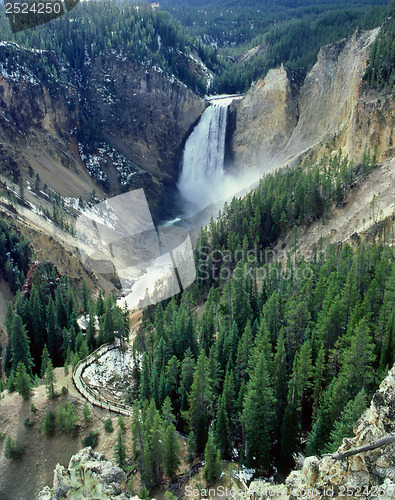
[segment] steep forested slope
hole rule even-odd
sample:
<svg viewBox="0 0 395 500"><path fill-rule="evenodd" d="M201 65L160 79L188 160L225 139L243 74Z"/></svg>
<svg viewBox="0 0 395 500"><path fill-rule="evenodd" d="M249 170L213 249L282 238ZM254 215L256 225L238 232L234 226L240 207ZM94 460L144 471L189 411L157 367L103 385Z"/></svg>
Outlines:
<svg viewBox="0 0 395 500"><path fill-rule="evenodd" d="M185 0L165 0L159 5L170 10L186 26L197 36L204 36L220 46L226 46L243 43L255 38L258 33L286 20L307 18L325 12L336 11L337 16L341 9L347 18L348 10L354 8L355 13L361 13L373 5L385 5L387 0L353 0L341 1L333 0L326 2L319 0L303 0L297 1L287 0L276 2L272 0L264 2L257 0L251 0L244 2L236 0L207 2L207 0L197 0L192 2Z"/></svg>
<svg viewBox="0 0 395 500"><path fill-rule="evenodd" d="M190 37L180 23L166 12L153 9L149 6L142 6L137 9L134 4L121 4L106 0L102 2L84 2L65 15L44 25L12 35L4 9L0 9L0 39L4 41L13 41L25 47L49 51L56 54L57 60L78 71L83 71L84 67L90 64L91 60L101 54L114 51L141 63L157 66L169 74L173 74L197 90L204 90L205 85L201 78L192 71L185 60L186 54L197 50L209 67L215 64L215 51L196 42ZM41 62L43 73L48 75L54 72L52 62L48 61L48 55L44 51ZM67 72L57 69L56 73L59 78L67 78Z"/></svg>
<svg viewBox="0 0 395 500"><path fill-rule="evenodd" d="M315 62L318 51L322 46L336 41L353 33L357 27L364 29L370 29L380 24L384 17L393 11L394 5L391 0L385 8L387 2L353 1L341 2L301 1L267 2L263 3L254 1L243 3L234 1L224 2L186 2L174 0L167 0L163 4L196 36L200 37L207 43L220 48L219 53L223 57L221 66L214 81L214 90L218 92L233 92L246 90L254 80L265 75L268 70L283 63L294 68L308 68Z"/></svg>
<svg viewBox="0 0 395 500"><path fill-rule="evenodd" d="M395 21L394 17L390 17L385 22L381 31L380 35L373 45L370 54L370 63L365 76L370 85L377 88L392 90L395 82Z"/></svg>
<svg viewBox="0 0 395 500"><path fill-rule="evenodd" d="M339 429L345 420L359 416L365 408L367 395L371 395L394 360L394 315L393 311L395 268L393 251L389 247L375 245L316 247L308 261L296 253L286 255L282 264L274 260L270 245L281 231L321 216L343 197L345 188L371 169L370 159L356 169L339 155L332 159L323 159L321 165L305 170L280 171L267 177L256 190L241 200L234 200L201 234L196 244L197 284L180 297L146 310L144 330L135 342L135 348L142 357L141 372L136 372L136 388L141 402L161 408L170 396L179 428L190 433L189 442L195 443L198 451L215 454L217 448L225 459L235 458L268 471L273 460L283 472L293 466L292 453L300 451L307 435L307 453L319 453L336 446L340 437L350 432L350 424ZM142 473L149 475L144 442L137 445ZM207 297L202 311L195 317L194 308Z"/></svg>

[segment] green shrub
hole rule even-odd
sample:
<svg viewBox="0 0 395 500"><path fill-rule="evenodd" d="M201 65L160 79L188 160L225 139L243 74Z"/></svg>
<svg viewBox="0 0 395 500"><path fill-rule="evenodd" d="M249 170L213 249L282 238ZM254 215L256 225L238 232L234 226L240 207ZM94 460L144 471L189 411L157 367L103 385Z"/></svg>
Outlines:
<svg viewBox="0 0 395 500"><path fill-rule="evenodd" d="M93 449L97 446L99 433L97 430L96 430L89 432L89 435L82 439L82 443L84 447L88 447L89 446L93 448Z"/></svg>
<svg viewBox="0 0 395 500"><path fill-rule="evenodd" d="M7 390L10 392L15 392L15 372L16 371L12 370L8 378L7 383Z"/></svg>
<svg viewBox="0 0 395 500"><path fill-rule="evenodd" d="M78 419L76 412L75 414L74 406L70 402L66 401L63 406L60 407L56 415L55 420L55 428L60 432L70 433L70 434L74 435L76 431L76 426Z"/></svg>
<svg viewBox="0 0 395 500"><path fill-rule="evenodd" d="M30 410L32 413L35 413L37 409L34 403L31 403Z"/></svg>
<svg viewBox="0 0 395 500"><path fill-rule="evenodd" d="M9 436L8 436L5 443L4 448L4 454L5 458L10 459L14 459L19 458L22 454L24 450L23 446L21 446L18 442L14 440Z"/></svg>
<svg viewBox="0 0 395 500"><path fill-rule="evenodd" d="M25 427L28 427L29 428L33 426L34 425L34 421L30 420L30 418L29 417L25 419L24 423Z"/></svg>
<svg viewBox="0 0 395 500"><path fill-rule="evenodd" d="M89 408L89 406L87 402L85 402L83 408L83 416L84 420L86 423L90 421L92 417L91 412Z"/></svg>
<svg viewBox="0 0 395 500"><path fill-rule="evenodd" d="M141 495L139 495L142 500L146 500L150 498L149 492L145 485L141 489L140 494Z"/></svg>
<svg viewBox="0 0 395 500"><path fill-rule="evenodd" d="M124 422L124 418L123 415L119 415L117 423L118 423L118 425L122 431L125 431L126 427Z"/></svg>
<svg viewBox="0 0 395 500"><path fill-rule="evenodd" d="M64 386L62 386L61 393L62 391L62 395L66 395L68 392L68 388Z"/></svg>
<svg viewBox="0 0 395 500"><path fill-rule="evenodd" d="M104 428L107 433L110 433L114 431L113 424L112 425L112 421L109 417L104 423Z"/></svg>

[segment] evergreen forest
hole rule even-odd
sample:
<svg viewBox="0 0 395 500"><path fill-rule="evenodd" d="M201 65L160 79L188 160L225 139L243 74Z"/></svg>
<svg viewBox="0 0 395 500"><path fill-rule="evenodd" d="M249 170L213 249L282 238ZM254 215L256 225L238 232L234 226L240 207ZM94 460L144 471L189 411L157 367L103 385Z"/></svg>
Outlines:
<svg viewBox="0 0 395 500"><path fill-rule="evenodd" d="M297 252L298 232L315 220L325 221L335 206L342 204L352 186L376 168L375 154L367 150L362 163L355 166L339 151L336 156L322 158L317 166L307 162L294 169L283 169L264 177L256 189L242 198L236 198L200 233L195 250L198 279L189 289L167 301L144 309L143 322L133 343L135 366L133 387L125 395L136 409L133 421L133 443L126 443L122 429L118 433L115 455L119 465L126 467L127 450L131 451L145 485L149 490L165 477L173 477L178 469L180 457L177 431L187 438L188 460L204 454L206 465L204 472L208 484L214 481L221 469L221 460L235 460L270 474L274 466L284 474L294 467L294 454L302 451L308 455L335 451L344 436L351 436L353 424L367 407L368 402L394 361L395 321L395 257L392 248L378 244L316 246L308 260ZM4 355L8 389L28 395L32 382L43 376L50 392L52 366L74 366L97 347L116 338L127 339L129 332L129 311L119 309L112 294L104 299L101 293L94 299L86 282L74 282L49 263L41 262L32 267L24 287L9 306L5 321L10 341ZM15 287L33 258L30 248L9 222L3 222L0 251L3 256L18 248L24 249L18 260L12 261ZM284 260L274 259L273 245L288 232L295 244L294 251L284 253ZM76 321L81 314L89 314L87 329L83 333ZM374 223L378 216L378 203L372 198L370 217Z"/></svg>

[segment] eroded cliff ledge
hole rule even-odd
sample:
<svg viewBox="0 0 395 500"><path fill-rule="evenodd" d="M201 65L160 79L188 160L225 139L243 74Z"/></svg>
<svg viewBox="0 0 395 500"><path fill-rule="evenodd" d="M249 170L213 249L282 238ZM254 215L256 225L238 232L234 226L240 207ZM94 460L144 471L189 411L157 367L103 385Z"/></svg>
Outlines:
<svg viewBox="0 0 395 500"><path fill-rule="evenodd" d="M395 104L392 96L381 94L369 88L363 78L367 65L371 45L380 32L379 28L366 32L357 31L351 38L321 48L317 62L304 79L283 67L271 70L264 80L260 80L252 87L243 100L232 103L230 111L230 135L228 143L229 155L237 168L261 167L268 170L280 165L295 163L301 155L310 151L316 154L329 153L342 147L353 161L360 161L366 147L377 148L379 159L383 160L392 157L394 153Z"/></svg>

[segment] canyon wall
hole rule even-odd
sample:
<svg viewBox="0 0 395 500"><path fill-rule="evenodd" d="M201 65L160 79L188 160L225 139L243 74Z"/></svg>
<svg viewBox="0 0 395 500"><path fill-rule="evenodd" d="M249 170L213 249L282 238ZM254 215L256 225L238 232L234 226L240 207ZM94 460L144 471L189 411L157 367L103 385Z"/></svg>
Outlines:
<svg viewBox="0 0 395 500"><path fill-rule="evenodd" d="M31 177L38 173L42 181L62 196L87 197L94 187L97 194L114 195L130 188L145 188L154 210L160 211L168 202L170 187L175 185L179 171L179 164L185 140L208 104L198 97L183 84L156 68L139 64L112 52L87 62L81 72L60 64L52 53L45 54L49 63L54 63L49 75L43 76L40 51L24 49L12 43L0 43L0 147L0 172L17 182L21 174L29 172Z"/></svg>
<svg viewBox="0 0 395 500"><path fill-rule="evenodd" d="M269 71L265 79L257 82L242 100L232 104L228 148L228 156L238 168L261 167L266 171L280 165L295 163L301 156L309 152L314 156L335 151L342 147L345 153L355 162L360 161L366 148L373 150L377 147L378 157L381 161L394 155L395 106L392 94L384 94L369 88L363 77L367 67L370 48L379 33L378 29L366 32L357 31L352 38L321 48L317 62L304 78L300 74L281 68Z"/></svg>

